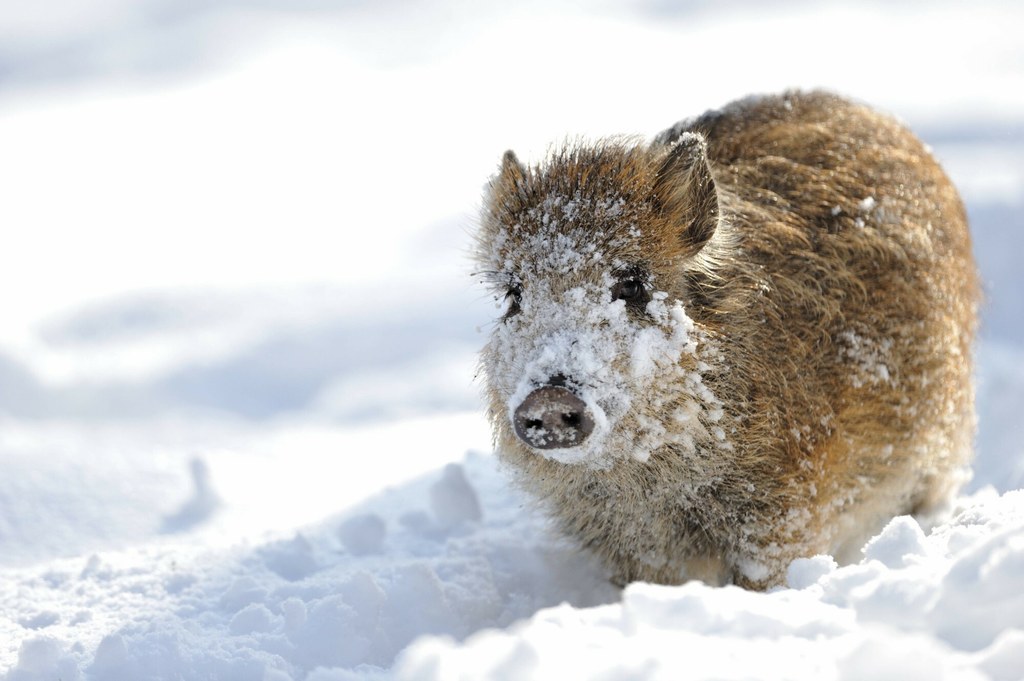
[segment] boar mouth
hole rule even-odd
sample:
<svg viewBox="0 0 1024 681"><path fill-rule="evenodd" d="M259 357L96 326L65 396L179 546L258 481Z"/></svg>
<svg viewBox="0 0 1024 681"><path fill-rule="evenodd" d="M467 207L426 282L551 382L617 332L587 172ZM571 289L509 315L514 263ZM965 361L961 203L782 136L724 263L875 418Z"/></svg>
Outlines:
<svg viewBox="0 0 1024 681"><path fill-rule="evenodd" d="M584 442L594 429L595 425L594 419L587 406L577 395L564 386L564 380L537 388L529 393L515 411L513 417L514 430L517 437L530 447L543 450L575 447Z"/></svg>

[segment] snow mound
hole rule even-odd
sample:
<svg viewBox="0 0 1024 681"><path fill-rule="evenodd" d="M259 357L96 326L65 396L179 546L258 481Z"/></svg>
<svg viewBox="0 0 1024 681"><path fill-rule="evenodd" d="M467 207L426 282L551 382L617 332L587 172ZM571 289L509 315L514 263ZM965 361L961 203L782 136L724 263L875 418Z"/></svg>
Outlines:
<svg viewBox="0 0 1024 681"><path fill-rule="evenodd" d="M997 494L991 487L966 498L929 532L908 516L895 518L865 546L861 562L840 568L828 555L796 560L788 569L788 586L764 594L692 582L677 588L635 583L621 592L612 587L595 559L550 533L543 518L528 508L491 456L471 454L462 461L382 493L345 514L282 536L221 549L186 542L173 533L127 551L110 551L28 567L0 568L0 681L71 680L122 681L205 678L276 681L336 681L356 678L439 679L571 678L692 679L1024 679L1024 489Z"/></svg>
<svg viewBox="0 0 1024 681"><path fill-rule="evenodd" d="M905 517L896 518L866 546L862 562L839 569L828 556L795 561L789 572L790 587L760 594L733 587L715 588L694 582L677 588L635 583L624 591L621 603L582 610L564 606L546 610L505 631L483 630L460 644L451 638L431 637L417 642L402 655L396 670L396 678L419 681L438 679L609 679L881 679L1020 679L1024 671L1024 498L1024 490L997 496L992 492L968 501L953 517L926 536L915 520Z"/></svg>
<svg viewBox="0 0 1024 681"><path fill-rule="evenodd" d="M507 486L491 457L471 455L465 461L378 496L349 515L272 540L218 551L169 540L122 552L106 552L29 568L0 568L0 680L5 681L63 680L134 681L141 679L345 679L385 673L401 650L424 633L463 638L484 627L503 627L564 600L585 607L614 600L618 595L594 560L548 533L543 519L522 509L523 500Z"/></svg>

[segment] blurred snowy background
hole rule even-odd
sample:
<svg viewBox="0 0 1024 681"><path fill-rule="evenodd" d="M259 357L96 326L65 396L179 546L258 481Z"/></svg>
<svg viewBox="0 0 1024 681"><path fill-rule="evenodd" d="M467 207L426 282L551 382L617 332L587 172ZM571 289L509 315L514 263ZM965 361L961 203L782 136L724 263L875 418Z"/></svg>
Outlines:
<svg viewBox="0 0 1024 681"><path fill-rule="evenodd" d="M66 677L129 678L158 661L169 677L303 678L323 668L389 667L398 649L421 632L465 635L483 626L501 626L566 598L582 605L615 599L597 575L580 587L572 551L547 538L495 472L473 376L476 350L497 310L469 275L468 250L482 187L507 147L532 160L565 136L652 135L676 121L750 93L820 85L869 102L902 117L933 149L962 191L971 217L987 298L979 360L979 464L970 491L1024 487L1024 160L1024 7L1013 1L828 3L727 1L525 2L306 0L52 0L0 4L0 647L0 679L42 678L58 669ZM395 550L444 586L445 613L402 631L377 623L391 643L340 656L334 636L287 628L290 598L308 608L347 588L353 571L369 574L398 610L421 608L425 598L392 573ZM416 535L487 558L497 605L485 617L458 605L451 588L469 568L425 563ZM448 522L437 492L484 503L483 522L468 538L452 527L481 522L472 510ZM282 591L246 567L256 555L287 585L322 576L319 589ZM68 585L99 573L110 577L89 596L67 597ZM150 632L155 621L196 640L161 647ZM161 591L143 604L111 595ZM368 546L383 567L352 558ZM247 594L233 610L223 599L240 589ZM277 648L252 632L288 639ZM151 578L143 590L129 576Z"/></svg>

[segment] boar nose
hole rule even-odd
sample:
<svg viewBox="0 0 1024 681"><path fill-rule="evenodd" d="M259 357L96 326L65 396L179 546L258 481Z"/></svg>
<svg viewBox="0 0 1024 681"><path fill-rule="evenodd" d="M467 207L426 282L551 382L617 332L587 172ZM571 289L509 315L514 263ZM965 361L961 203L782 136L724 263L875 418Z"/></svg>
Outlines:
<svg viewBox="0 0 1024 681"><path fill-rule="evenodd" d="M581 444L594 429L594 421L584 402L570 390L564 386L565 379L557 376L551 383L533 390L514 411L514 429L517 436L529 446L539 449L549 449L575 447Z"/></svg>

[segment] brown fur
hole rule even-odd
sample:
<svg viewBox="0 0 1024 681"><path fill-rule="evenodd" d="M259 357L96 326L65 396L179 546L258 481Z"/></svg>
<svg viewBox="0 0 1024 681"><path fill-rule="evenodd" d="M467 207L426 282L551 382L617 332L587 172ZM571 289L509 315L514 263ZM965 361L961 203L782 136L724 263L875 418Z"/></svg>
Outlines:
<svg viewBox="0 0 1024 681"><path fill-rule="evenodd" d="M893 515L931 510L955 492L970 456L974 424L971 349L976 323L978 285L964 209L948 178L915 136L893 119L829 93L792 93L737 102L666 131L648 146L631 140L613 140L556 150L542 166L526 169L509 152L491 186L479 238L479 261L515 297L543 280L550 297L617 272L623 262L645 270L654 288L679 301L695 325L698 352L681 358L717 400L654 382L635 390L632 411L617 425L634 438L655 418L667 429L692 428L693 449L666 442L642 461L620 451L609 467L554 462L517 440L508 421L510 388L497 379L502 371L515 371L495 340L481 354L498 454L568 533L601 556L619 583L640 580L675 584L692 577L761 589L782 582L791 559L825 552L849 561L865 540ZM558 195L621 201L619 211L580 210L560 215L563 233L598 245L602 257L595 265L558 272L540 266L524 244L543 230L536 207ZM698 418L684 427L667 415L685 399L698 405ZM510 322L530 319L527 298ZM645 325L643 310L629 313Z"/></svg>

